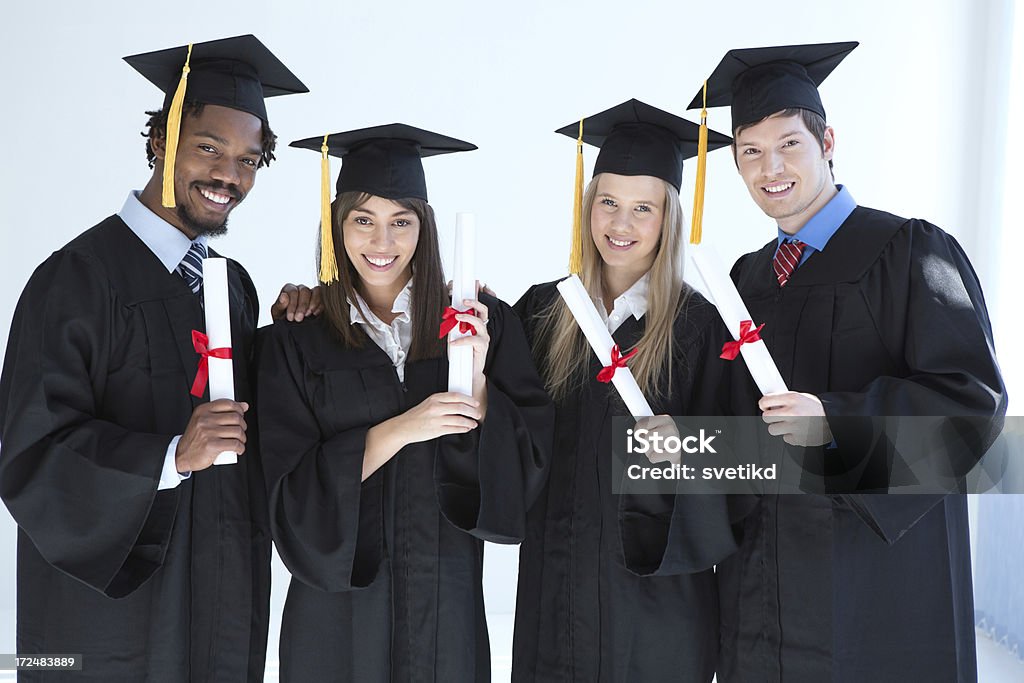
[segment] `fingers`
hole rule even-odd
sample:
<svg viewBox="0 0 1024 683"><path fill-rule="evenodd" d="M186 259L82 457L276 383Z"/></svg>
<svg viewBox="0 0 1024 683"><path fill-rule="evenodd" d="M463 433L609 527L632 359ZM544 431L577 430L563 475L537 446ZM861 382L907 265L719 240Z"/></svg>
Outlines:
<svg viewBox="0 0 1024 683"><path fill-rule="evenodd" d="M473 427L477 426L475 421L481 419L482 413L480 402L469 396L454 392L446 392L433 395L428 401L432 401L432 406L436 411L436 415L448 417L461 416L474 420ZM460 420L459 425L463 424ZM447 418L444 423L447 424Z"/></svg>
<svg viewBox="0 0 1024 683"><path fill-rule="evenodd" d="M762 397L758 402L759 409L763 411L783 409L791 406L793 401L794 396L793 392L780 392L782 393L768 394Z"/></svg>
<svg viewBox="0 0 1024 683"><path fill-rule="evenodd" d="M465 307L474 309L477 313L477 316L486 324L489 318L489 308L476 299L464 299L462 303Z"/></svg>
<svg viewBox="0 0 1024 683"><path fill-rule="evenodd" d="M297 286L291 283L286 283L282 288L277 299L271 308L271 317L275 320L286 318L290 321L294 319L294 310L297 305Z"/></svg>
<svg viewBox="0 0 1024 683"><path fill-rule="evenodd" d="M323 304L322 287L318 285L311 290L311 294L308 315L320 315L323 310Z"/></svg>
<svg viewBox="0 0 1024 683"><path fill-rule="evenodd" d="M320 314L323 308L321 291L319 286L311 289L305 285L297 285L287 282L282 288L280 294L271 309L271 317L276 320L284 318L290 321L301 322L305 316Z"/></svg>
<svg viewBox="0 0 1024 683"><path fill-rule="evenodd" d="M248 411L250 405L245 402L237 402L230 399L219 399L203 404L196 408L196 411L216 413L229 412L241 415Z"/></svg>

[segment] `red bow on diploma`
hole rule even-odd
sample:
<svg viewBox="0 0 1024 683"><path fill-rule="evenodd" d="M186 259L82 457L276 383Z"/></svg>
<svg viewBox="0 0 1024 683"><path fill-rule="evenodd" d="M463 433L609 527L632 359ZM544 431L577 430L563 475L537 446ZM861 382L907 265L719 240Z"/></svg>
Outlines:
<svg viewBox="0 0 1024 683"><path fill-rule="evenodd" d="M191 390L191 395L201 398L205 391L209 375L208 358L228 359L232 358L231 348L226 347L213 349L208 348L209 340L207 335L196 330L192 330L192 341L195 350L200 356L197 372Z"/></svg>
<svg viewBox="0 0 1024 683"><path fill-rule="evenodd" d="M764 326L763 323L755 329L753 329L753 321L747 320L740 323L740 337L738 341L734 341L726 342L723 346L720 358L727 360L733 360L739 355L742 344L756 342L761 340L759 333Z"/></svg>
<svg viewBox="0 0 1024 683"><path fill-rule="evenodd" d="M617 369L627 367L627 361L637 354L639 349L635 348L630 352L622 357L618 344L612 346L611 355L611 365L603 367L597 375L598 382L609 383L612 379Z"/></svg>
<svg viewBox="0 0 1024 683"><path fill-rule="evenodd" d="M456 309L448 305L444 310L442 316L442 320L439 331L439 339L446 337L457 324L459 327L459 331L464 334L476 335L476 330L470 323L457 321L455 317L457 314L466 313L476 314L475 309L469 309L462 311Z"/></svg>

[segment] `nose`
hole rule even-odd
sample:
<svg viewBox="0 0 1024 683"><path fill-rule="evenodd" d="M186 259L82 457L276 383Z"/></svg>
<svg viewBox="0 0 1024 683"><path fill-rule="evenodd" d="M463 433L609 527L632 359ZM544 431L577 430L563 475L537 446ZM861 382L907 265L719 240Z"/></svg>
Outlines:
<svg viewBox="0 0 1024 683"><path fill-rule="evenodd" d="M217 159L211 170L211 177L227 185L239 186L241 178L237 167L233 160L224 155Z"/></svg>
<svg viewBox="0 0 1024 683"><path fill-rule="evenodd" d="M769 149L762 154L761 163L762 164L761 171L764 176L774 178L781 174L784 169L784 162L781 154L774 150Z"/></svg>
<svg viewBox="0 0 1024 683"><path fill-rule="evenodd" d="M374 248L379 249L391 246L394 242L394 237L389 226L385 225L378 225L371 236L371 244Z"/></svg>

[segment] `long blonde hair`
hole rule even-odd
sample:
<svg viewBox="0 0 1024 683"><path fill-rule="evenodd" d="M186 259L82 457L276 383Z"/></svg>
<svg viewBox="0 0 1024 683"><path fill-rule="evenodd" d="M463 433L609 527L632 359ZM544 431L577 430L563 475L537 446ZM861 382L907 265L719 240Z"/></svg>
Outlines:
<svg viewBox="0 0 1024 683"><path fill-rule="evenodd" d="M650 273L644 333L636 346L638 353L628 364L645 396L652 399L672 390L671 358L674 341L673 330L675 319L689 292L683 290L682 266L683 260L683 215L676 188L664 180L665 205L656 255ZM577 323L559 296L547 309L539 314L538 336L541 341L536 347L540 353L536 360L549 392L556 401L564 399L577 390L585 383L592 353ZM582 223L583 242L581 279L591 298L602 298L603 261L592 238L591 227L591 211L597 195L600 173L590 181L583 198Z"/></svg>

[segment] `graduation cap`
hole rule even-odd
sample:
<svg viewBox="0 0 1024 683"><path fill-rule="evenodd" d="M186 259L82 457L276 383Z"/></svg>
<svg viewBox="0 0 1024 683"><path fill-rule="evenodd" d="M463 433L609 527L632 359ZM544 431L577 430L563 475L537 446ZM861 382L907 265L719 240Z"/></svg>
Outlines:
<svg viewBox="0 0 1024 683"><path fill-rule="evenodd" d="M307 87L274 55L253 34L234 37L182 46L124 57L125 61L165 93L164 108L167 113L167 150L164 162L162 204L169 209L175 206L173 179L182 108L187 94L189 101L228 107L249 113L268 123L264 98L309 91Z"/></svg>
<svg viewBox="0 0 1024 683"><path fill-rule="evenodd" d="M342 158L342 167L336 182L336 190L339 195L344 192L362 192L388 199L417 198L427 202L427 190L421 158L444 154L476 150L476 146L467 142L400 123L395 123L298 140L290 143L291 147L321 151L321 262L319 279L326 284L338 278L332 235L329 155Z"/></svg>
<svg viewBox="0 0 1024 683"><path fill-rule="evenodd" d="M732 129L762 120L766 117L788 108L807 109L825 118L825 112L817 88L835 68L860 43L852 41L845 42L737 49L728 51L705 84L706 98L699 91L687 108L716 107L731 104Z"/></svg>
<svg viewBox="0 0 1024 683"><path fill-rule="evenodd" d="M680 190L684 160L699 155L698 174L700 178L703 165L701 153L728 145L732 141L730 137L707 129L706 124L699 125L635 99L631 99L597 114L559 129L555 132L577 139L577 155L573 229L569 269L571 273L579 274L582 267L582 216L583 172L582 147L583 142L601 148L594 168L594 175L607 172L621 175L646 175L660 178Z"/></svg>

